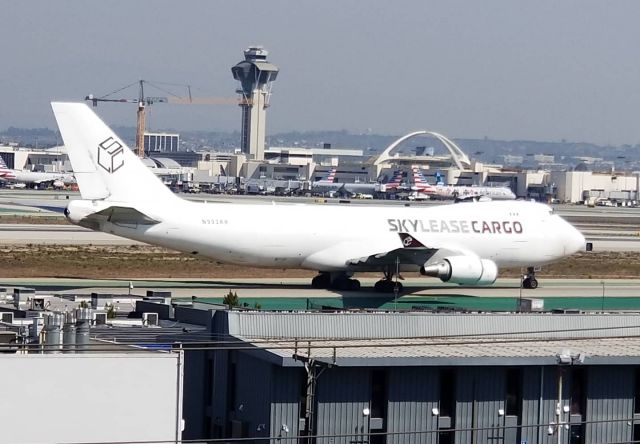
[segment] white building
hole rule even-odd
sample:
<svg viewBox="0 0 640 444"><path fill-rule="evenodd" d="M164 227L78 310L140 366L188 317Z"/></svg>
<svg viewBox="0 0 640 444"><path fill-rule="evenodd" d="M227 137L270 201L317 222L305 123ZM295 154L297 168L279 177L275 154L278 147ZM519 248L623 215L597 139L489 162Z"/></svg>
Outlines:
<svg viewBox="0 0 640 444"><path fill-rule="evenodd" d="M584 201L591 197L599 197L623 200L638 200L638 192L640 184L640 174L629 175L610 173L599 173L588 171L567 171L565 172L550 172L548 182L555 184L557 191L557 198L563 202L572 202L572 203Z"/></svg>
<svg viewBox="0 0 640 444"><path fill-rule="evenodd" d="M2 433L0 441L14 444L27 443L112 442L179 442L182 429L182 353L123 351L119 352L74 354L0 354L0 379L4 381L0 406L2 421Z"/></svg>
<svg viewBox="0 0 640 444"><path fill-rule="evenodd" d="M171 133L145 132L144 137L144 147L145 153L166 152L175 152L179 151L180 137L178 133Z"/></svg>

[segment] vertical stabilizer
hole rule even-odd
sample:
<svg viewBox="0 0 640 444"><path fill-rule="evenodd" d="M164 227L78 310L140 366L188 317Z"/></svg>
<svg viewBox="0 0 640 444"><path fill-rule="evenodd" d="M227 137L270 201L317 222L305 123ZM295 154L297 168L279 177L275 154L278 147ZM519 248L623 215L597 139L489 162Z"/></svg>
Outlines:
<svg viewBox="0 0 640 444"><path fill-rule="evenodd" d="M337 168L333 168L327 172L325 176L319 179L316 183L316 184L321 185L326 185L335 183Z"/></svg>
<svg viewBox="0 0 640 444"><path fill-rule="evenodd" d="M11 169L9 169L4 160L0 155L0 177L7 180L15 179L15 172Z"/></svg>
<svg viewBox="0 0 640 444"><path fill-rule="evenodd" d="M421 169L417 166L412 166L413 177L414 187L417 191L425 193L430 193L434 192L434 188L428 182Z"/></svg>
<svg viewBox="0 0 640 444"><path fill-rule="evenodd" d="M52 107L83 199L105 199L123 202L158 202L177 198L155 175L89 107L82 103L69 103L53 102Z"/></svg>

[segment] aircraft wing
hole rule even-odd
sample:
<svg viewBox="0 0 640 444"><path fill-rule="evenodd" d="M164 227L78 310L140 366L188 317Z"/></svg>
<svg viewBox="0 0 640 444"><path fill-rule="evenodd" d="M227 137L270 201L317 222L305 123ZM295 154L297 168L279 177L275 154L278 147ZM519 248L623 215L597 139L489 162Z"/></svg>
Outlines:
<svg viewBox="0 0 640 444"><path fill-rule="evenodd" d="M343 183L341 187L336 190L336 193L338 193L343 196L347 197L351 197L355 195L356 193L346 188L346 184Z"/></svg>
<svg viewBox="0 0 640 444"><path fill-rule="evenodd" d="M3 202L5 204L38 209L56 213L64 213L67 203L65 200L60 203L55 203L51 204L44 201L36 201L29 199L24 200L8 201Z"/></svg>
<svg viewBox="0 0 640 444"><path fill-rule="evenodd" d="M448 253L453 252L454 250L442 248L434 246L426 246L411 235L406 233L399 233L399 247L392 250L360 258L354 258L348 261L348 264L353 266L372 267L399 263L400 264L412 264L420 266L425 264L437 254Z"/></svg>
<svg viewBox="0 0 640 444"><path fill-rule="evenodd" d="M477 194L473 195L459 196L454 199L454 203L466 202L487 201L491 201L492 199L488 196L485 194Z"/></svg>

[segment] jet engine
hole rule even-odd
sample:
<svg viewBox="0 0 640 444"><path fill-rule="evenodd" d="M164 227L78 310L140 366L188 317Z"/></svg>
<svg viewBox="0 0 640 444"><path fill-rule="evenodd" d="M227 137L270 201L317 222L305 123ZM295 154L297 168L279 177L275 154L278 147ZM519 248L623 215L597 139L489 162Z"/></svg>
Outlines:
<svg viewBox="0 0 640 444"><path fill-rule="evenodd" d="M498 272L497 266L493 261L470 256L452 256L443 259L441 262L425 265L419 270L422 275L440 278L444 282L448 282L466 285L489 285L495 282Z"/></svg>

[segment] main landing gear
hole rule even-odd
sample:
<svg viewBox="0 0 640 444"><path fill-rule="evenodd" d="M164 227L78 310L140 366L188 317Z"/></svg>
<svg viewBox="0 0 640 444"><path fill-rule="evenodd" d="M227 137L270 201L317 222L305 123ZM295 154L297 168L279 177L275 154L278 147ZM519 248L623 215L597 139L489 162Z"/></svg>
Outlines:
<svg viewBox="0 0 640 444"><path fill-rule="evenodd" d="M384 273L384 278L376 282L374 286L375 291L379 293L393 293L397 290L398 293L401 293L403 289L402 283L398 282L393 279L396 273L393 271L394 266L389 266Z"/></svg>
<svg viewBox="0 0 640 444"><path fill-rule="evenodd" d="M360 290L361 284L357 279L353 279L350 274L342 272L321 272L311 280L311 287L318 289L330 289L348 291L356 291ZM393 278L398 274L397 266L390 265L384 273L384 278L376 282L374 287L376 292L381 293L401 293L403 290L403 284Z"/></svg>
<svg viewBox="0 0 640 444"><path fill-rule="evenodd" d="M529 267L527 268L527 272L523 277L522 286L526 289L534 289L538 288L538 282L536 278L535 277L535 271L534 267Z"/></svg>
<svg viewBox="0 0 640 444"><path fill-rule="evenodd" d="M311 286L317 289L331 289L349 291L357 291L361 288L360 281L353 279L345 273L339 273L319 272L321 273L312 279Z"/></svg>

